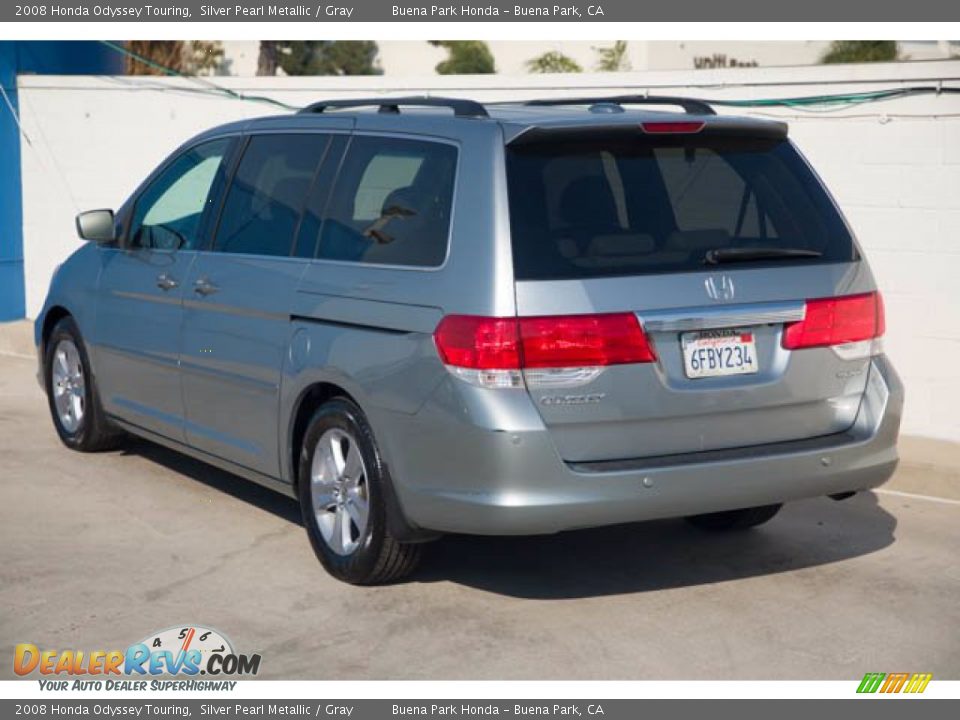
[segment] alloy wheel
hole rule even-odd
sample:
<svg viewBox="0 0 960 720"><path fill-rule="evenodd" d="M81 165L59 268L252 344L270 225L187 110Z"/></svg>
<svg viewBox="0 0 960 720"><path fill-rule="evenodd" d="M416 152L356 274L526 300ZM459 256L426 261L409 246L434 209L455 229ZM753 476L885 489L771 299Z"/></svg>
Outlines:
<svg viewBox="0 0 960 720"><path fill-rule="evenodd" d="M358 548L367 528L369 513L369 499L366 468L357 442L351 434L341 429L329 429L320 437L315 448L311 468L311 494L316 521L325 543L338 555L348 556Z"/></svg>
<svg viewBox="0 0 960 720"><path fill-rule="evenodd" d="M76 432L81 425L85 411L85 380L79 350L71 339L61 339L56 346L53 355L51 373L51 385L58 419L64 431L71 434Z"/></svg>

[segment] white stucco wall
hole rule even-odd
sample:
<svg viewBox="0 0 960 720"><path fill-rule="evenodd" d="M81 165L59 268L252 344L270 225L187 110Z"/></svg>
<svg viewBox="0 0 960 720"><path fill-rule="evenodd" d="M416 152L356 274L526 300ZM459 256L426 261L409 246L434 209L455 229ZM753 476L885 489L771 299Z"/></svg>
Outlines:
<svg viewBox="0 0 960 720"><path fill-rule="evenodd" d="M956 366L960 340L960 95L939 95L872 104L841 111L810 113L793 110L766 111L789 120L792 135L834 192L863 244L885 295L888 318L887 346L907 384L908 396L904 430L909 433L960 441L960 374ZM144 175L175 146L197 132L224 121L276 112L268 106L197 93L197 84L173 79L22 76L19 80L23 129L30 141L23 143L24 244L28 315L40 309L53 268L79 245L72 220L78 209L117 206ZM581 75L390 78L217 78L217 82L246 94L264 94L299 106L317 98L386 92L439 92L488 100L574 93L656 92L718 98L790 96L869 90L907 85L935 85L938 79L960 77L960 61L905 64Z"/></svg>
<svg viewBox="0 0 960 720"><path fill-rule="evenodd" d="M750 63L763 67L815 65L830 45L829 41L813 40L800 41L724 40L678 41L638 40L628 42L626 56L633 71L694 69L696 58L724 57L728 65ZM576 61L584 71L594 71L598 58L596 48L612 46L609 40L574 40L554 41L539 39L530 41L514 40L488 40L487 44L494 58L497 72L503 75L522 75L528 73L527 62L547 51L560 52ZM385 76L424 76L434 74L436 65L447 56L446 50L432 46L426 41L394 41L378 41L378 62ZM259 41L233 40L223 42L227 65L224 75L251 76L256 74ZM932 60L948 58L960 53L960 43L953 41L900 41L899 46L901 56L911 60Z"/></svg>

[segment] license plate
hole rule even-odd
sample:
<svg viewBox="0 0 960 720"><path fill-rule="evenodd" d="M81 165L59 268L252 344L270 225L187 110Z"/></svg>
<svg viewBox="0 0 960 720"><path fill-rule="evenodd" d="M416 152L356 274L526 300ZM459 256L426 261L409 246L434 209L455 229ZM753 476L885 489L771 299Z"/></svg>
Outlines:
<svg viewBox="0 0 960 720"><path fill-rule="evenodd" d="M758 367L756 357L755 336L751 331L738 329L725 329L684 333L680 336L686 376L691 379L757 373Z"/></svg>

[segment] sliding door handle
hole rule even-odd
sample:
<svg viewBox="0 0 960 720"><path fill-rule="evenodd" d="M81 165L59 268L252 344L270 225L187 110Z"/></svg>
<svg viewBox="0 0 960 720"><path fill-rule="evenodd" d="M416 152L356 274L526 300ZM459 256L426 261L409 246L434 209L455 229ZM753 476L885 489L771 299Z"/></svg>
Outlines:
<svg viewBox="0 0 960 720"><path fill-rule="evenodd" d="M159 274L156 279L156 286L162 290L167 291L174 289L179 286L179 282L165 273Z"/></svg>
<svg viewBox="0 0 960 720"><path fill-rule="evenodd" d="M194 283L194 292L202 296L207 296L218 292L220 288L206 277L202 277Z"/></svg>

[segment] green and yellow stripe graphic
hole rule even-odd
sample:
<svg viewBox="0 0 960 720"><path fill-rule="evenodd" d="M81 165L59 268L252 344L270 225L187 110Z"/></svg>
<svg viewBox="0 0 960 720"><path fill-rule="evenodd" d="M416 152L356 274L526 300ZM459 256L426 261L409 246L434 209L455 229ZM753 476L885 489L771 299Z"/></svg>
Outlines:
<svg viewBox="0 0 960 720"><path fill-rule="evenodd" d="M916 694L923 693L932 678L932 673L865 673L856 693L870 694L875 693L909 693Z"/></svg>

